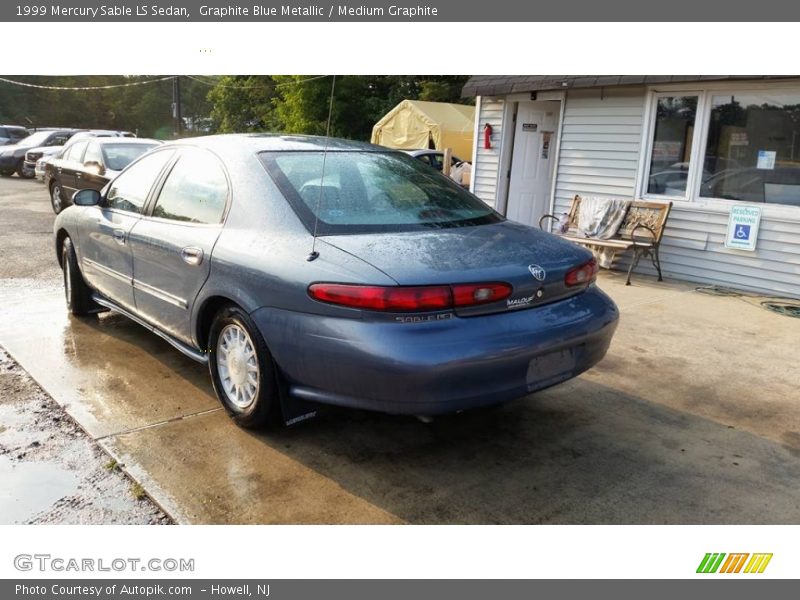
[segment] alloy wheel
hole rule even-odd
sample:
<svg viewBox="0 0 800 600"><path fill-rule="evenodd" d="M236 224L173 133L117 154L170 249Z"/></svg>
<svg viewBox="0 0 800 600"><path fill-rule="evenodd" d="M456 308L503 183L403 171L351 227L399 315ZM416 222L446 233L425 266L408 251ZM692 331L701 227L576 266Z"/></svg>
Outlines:
<svg viewBox="0 0 800 600"><path fill-rule="evenodd" d="M260 372L255 347L250 337L244 328L236 324L229 324L223 328L218 337L217 344L217 369L224 393L230 402L239 409L244 410L251 406L255 401L258 395L260 379Z"/></svg>

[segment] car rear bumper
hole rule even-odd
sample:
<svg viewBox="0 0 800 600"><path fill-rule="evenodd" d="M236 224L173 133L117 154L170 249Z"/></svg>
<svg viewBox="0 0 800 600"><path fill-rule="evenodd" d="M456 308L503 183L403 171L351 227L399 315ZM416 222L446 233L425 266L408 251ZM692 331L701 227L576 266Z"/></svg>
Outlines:
<svg viewBox="0 0 800 600"><path fill-rule="evenodd" d="M316 402L395 413L431 415L445 413L508 401L567 380L589 369L604 357L617 325L618 311L612 300L595 286L575 297L527 310L469 318L453 318L435 322L408 324L325 317L263 307L252 314L288 382L291 395Z"/></svg>

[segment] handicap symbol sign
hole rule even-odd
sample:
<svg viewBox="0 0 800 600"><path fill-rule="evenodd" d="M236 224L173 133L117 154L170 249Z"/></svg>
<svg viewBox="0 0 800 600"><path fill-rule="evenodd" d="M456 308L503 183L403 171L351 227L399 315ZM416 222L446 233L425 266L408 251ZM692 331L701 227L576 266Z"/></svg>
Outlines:
<svg viewBox="0 0 800 600"><path fill-rule="evenodd" d="M724 245L728 248L739 250L755 251L759 229L761 213L761 207L757 206L743 205L737 205L730 208L728 227Z"/></svg>

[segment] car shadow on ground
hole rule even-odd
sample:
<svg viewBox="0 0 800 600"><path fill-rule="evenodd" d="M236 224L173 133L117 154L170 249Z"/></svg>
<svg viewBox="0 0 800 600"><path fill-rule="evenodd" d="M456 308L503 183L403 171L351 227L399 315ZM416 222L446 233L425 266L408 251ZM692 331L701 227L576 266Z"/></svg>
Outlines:
<svg viewBox="0 0 800 600"><path fill-rule="evenodd" d="M339 483L343 488L410 523L483 523L487 524L544 523L791 523L800 521L800 461L792 450L723 424L666 408L580 378L562 385L503 406L439 418L427 425L405 417L333 409L319 419L294 428L257 435L261 441Z"/></svg>

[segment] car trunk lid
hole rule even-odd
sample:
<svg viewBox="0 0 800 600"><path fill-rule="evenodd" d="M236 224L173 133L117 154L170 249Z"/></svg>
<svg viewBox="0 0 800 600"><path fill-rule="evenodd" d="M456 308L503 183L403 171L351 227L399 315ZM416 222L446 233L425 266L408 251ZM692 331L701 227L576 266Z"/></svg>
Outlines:
<svg viewBox="0 0 800 600"><path fill-rule="evenodd" d="M513 285L512 295L500 301L455 309L458 315L466 316L525 309L571 296L583 290L585 286L566 286L564 280L567 271L591 260L591 253L554 235L512 222L506 221L496 224L438 230L375 234L324 236L324 241L367 262L403 286L456 284L463 283L504 282Z"/></svg>

